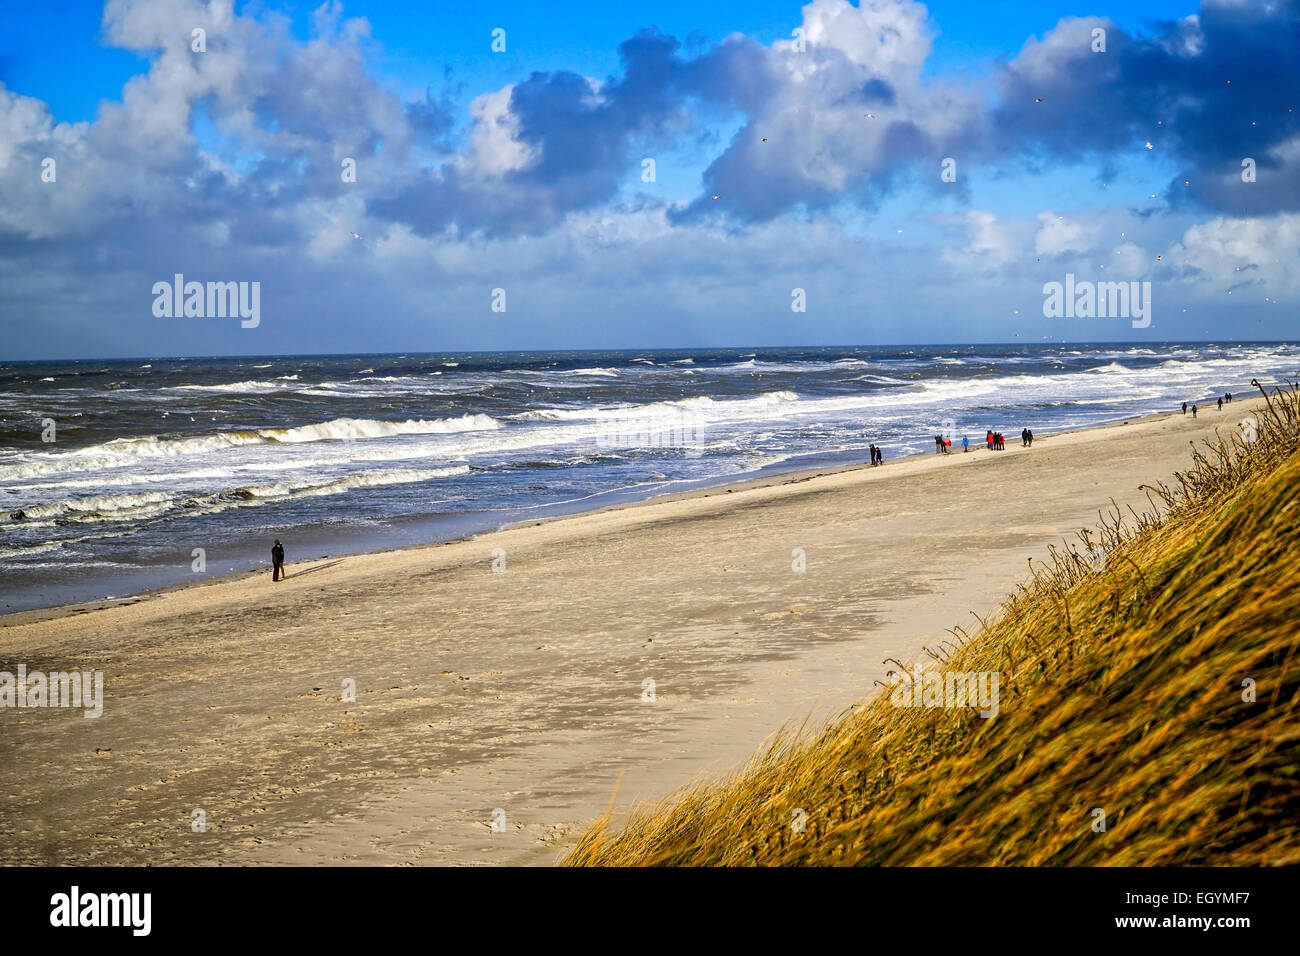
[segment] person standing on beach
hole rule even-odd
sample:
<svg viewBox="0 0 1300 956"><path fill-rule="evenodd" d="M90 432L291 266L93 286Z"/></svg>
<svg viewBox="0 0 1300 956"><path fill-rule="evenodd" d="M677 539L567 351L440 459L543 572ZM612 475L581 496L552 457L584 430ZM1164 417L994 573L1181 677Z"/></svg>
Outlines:
<svg viewBox="0 0 1300 956"><path fill-rule="evenodd" d="M1182 415L1186 415L1188 408L1187 402L1182 402Z"/></svg>
<svg viewBox="0 0 1300 956"><path fill-rule="evenodd" d="M1026 429L1027 441L1027 446L1032 448L1033 436L1032 430Z"/></svg>
<svg viewBox="0 0 1300 956"><path fill-rule="evenodd" d="M1027 428L1022 428L1021 436L1022 440L1022 447L1027 447L1028 442L1027 435Z"/></svg>
<svg viewBox="0 0 1300 956"><path fill-rule="evenodd" d="M273 581L278 581L286 577L283 566L285 553L282 544L277 538L271 551L273 566Z"/></svg>
<svg viewBox="0 0 1300 956"><path fill-rule="evenodd" d="M988 430L986 436L986 445L989 450L993 450L993 434L992 430Z"/></svg>
<svg viewBox="0 0 1300 956"><path fill-rule="evenodd" d="M1194 403L1191 407L1192 414L1194 419L1197 417L1198 406Z"/></svg>
<svg viewBox="0 0 1300 956"><path fill-rule="evenodd" d="M969 441L967 436L963 434L961 443L962 445L963 453L968 452L969 448Z"/></svg>

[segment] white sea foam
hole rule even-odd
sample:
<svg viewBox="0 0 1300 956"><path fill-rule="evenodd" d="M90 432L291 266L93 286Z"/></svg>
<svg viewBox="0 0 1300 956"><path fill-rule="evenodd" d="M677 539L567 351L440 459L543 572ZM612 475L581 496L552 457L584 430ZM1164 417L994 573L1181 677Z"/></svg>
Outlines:
<svg viewBox="0 0 1300 956"><path fill-rule="evenodd" d="M153 436L120 439L70 452L34 453L15 464L0 466L0 480L9 481L27 479L48 475L122 467L143 459L169 458L174 459L223 452L250 445L295 444L324 441L377 439L408 435L442 434L497 429L502 425L488 415L467 415L454 418L427 420L387 421L345 418L291 428L220 432L212 435L181 439L166 439Z"/></svg>

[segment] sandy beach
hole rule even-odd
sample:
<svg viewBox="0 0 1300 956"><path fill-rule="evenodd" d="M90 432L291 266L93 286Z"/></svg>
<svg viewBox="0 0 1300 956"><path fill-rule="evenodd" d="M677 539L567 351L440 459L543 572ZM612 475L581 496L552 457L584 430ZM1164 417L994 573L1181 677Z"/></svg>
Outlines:
<svg viewBox="0 0 1300 956"><path fill-rule="evenodd" d="M0 816L5 864L551 864L613 797L617 812L742 763L781 725L827 719L872 690L889 656L908 661L956 624L970 629L1026 576L1027 561L1097 520L1098 509L1150 507L1139 485L1165 480L1191 463L1189 442L1229 434L1257 403L1241 400L1193 417L1174 414L1038 438L1029 450L1010 434L1006 451L928 456L773 477L519 526L449 544L297 564L280 584L267 571L157 592L127 601L0 617L0 670L104 671L104 715L86 720L80 710L0 710ZM346 680L355 681L356 702L340 700ZM195 809L205 812L205 832L191 828ZM504 811L504 831L490 827L497 809Z"/></svg>

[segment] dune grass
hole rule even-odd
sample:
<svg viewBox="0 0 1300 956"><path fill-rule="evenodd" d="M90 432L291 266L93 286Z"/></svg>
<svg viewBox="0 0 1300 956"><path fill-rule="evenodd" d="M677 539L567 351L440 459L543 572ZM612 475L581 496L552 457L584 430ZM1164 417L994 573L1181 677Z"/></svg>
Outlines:
<svg viewBox="0 0 1300 956"><path fill-rule="evenodd" d="M586 831L563 865L1253 865L1300 863L1300 660L1300 394L1294 386L1264 391L1269 402L1249 426L1193 452L1193 465L1170 486L1149 487L1151 512L1102 515L1101 525L1030 566L1034 576L972 635L954 627L951 639L926 650L928 666L944 672L997 672L999 712L985 720L973 708L897 707L882 690L809 736L785 730L737 776L692 787L634 815L620 832L608 832L608 815Z"/></svg>

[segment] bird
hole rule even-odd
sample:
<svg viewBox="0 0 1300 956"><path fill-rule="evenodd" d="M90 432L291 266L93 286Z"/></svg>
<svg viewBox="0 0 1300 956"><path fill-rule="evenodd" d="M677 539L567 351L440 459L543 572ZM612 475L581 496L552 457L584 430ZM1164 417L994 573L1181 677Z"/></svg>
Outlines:
<svg viewBox="0 0 1300 956"><path fill-rule="evenodd" d="M714 200L717 200L721 197L718 195L713 195L711 198Z"/></svg>
<svg viewBox="0 0 1300 956"><path fill-rule="evenodd" d="M355 239L361 239L361 237L356 233L351 231L350 235Z"/></svg>
<svg viewBox="0 0 1300 956"><path fill-rule="evenodd" d="M1146 149L1150 150L1154 150L1153 144L1148 141L1144 144Z"/></svg>
<svg viewBox="0 0 1300 956"><path fill-rule="evenodd" d="M1158 261L1162 260L1162 255L1157 255L1157 257L1156 257Z"/></svg>
<svg viewBox="0 0 1300 956"><path fill-rule="evenodd" d="M765 137L761 139L762 142L766 142L767 140Z"/></svg>
<svg viewBox="0 0 1300 956"><path fill-rule="evenodd" d="M1042 98L1035 98L1034 102L1039 103L1043 102Z"/></svg>
<svg viewBox="0 0 1300 956"><path fill-rule="evenodd" d="M876 118L874 113L863 114L867 118Z"/></svg>

